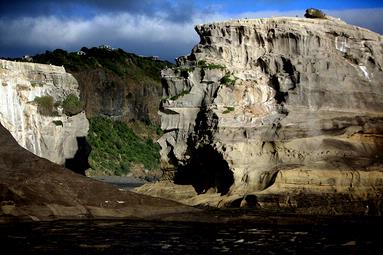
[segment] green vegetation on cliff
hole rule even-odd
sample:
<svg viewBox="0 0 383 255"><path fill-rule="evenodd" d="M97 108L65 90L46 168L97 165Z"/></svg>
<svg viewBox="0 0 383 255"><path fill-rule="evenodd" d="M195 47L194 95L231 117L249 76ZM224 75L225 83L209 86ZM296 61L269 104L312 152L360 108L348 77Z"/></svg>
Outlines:
<svg viewBox="0 0 383 255"><path fill-rule="evenodd" d="M224 107L227 109L225 110L221 113L225 114L229 113L235 110L235 108L233 107Z"/></svg>
<svg viewBox="0 0 383 255"><path fill-rule="evenodd" d="M227 74L220 79L220 83L231 87L234 86L236 79L237 78L233 78L230 74Z"/></svg>
<svg viewBox="0 0 383 255"><path fill-rule="evenodd" d="M79 113L83 110L84 105L76 95L71 94L67 96L67 97L63 102L62 104L64 112L66 115L71 116L75 115Z"/></svg>
<svg viewBox="0 0 383 255"><path fill-rule="evenodd" d="M149 57L141 57L131 53L128 53L121 49L112 50L94 47L90 48L83 47L81 50L82 54L78 54L78 52L68 52L61 49L57 49L51 52L47 50L44 54L40 54L33 56L33 61L39 63L51 64L65 67L68 72L77 72L94 69L104 69L115 73L120 77L126 76L134 80L143 79L152 79L160 82L160 72L167 66L172 66L171 62L161 61L156 61Z"/></svg>
<svg viewBox="0 0 383 255"><path fill-rule="evenodd" d="M38 96L34 98L34 102L36 103L38 108L38 112L42 115L47 116L51 116L53 115L54 105L54 99L53 97L49 95L45 95L45 96L38 97Z"/></svg>
<svg viewBox="0 0 383 255"><path fill-rule="evenodd" d="M115 121L102 117L90 118L90 129L88 135L88 141L92 147L92 151L89 158L89 162L93 170L99 173L114 175L124 175L128 173L133 164L143 164L145 169L152 170L159 169L159 161L160 157L159 152L159 145L154 142L151 138L143 139L136 135L128 125L119 121Z"/></svg>
<svg viewBox="0 0 383 255"><path fill-rule="evenodd" d="M79 113L83 110L84 103L75 95L74 94L70 94L65 98L63 102L59 101L56 102L52 96L48 95L40 96L36 96L33 101L33 102L37 104L38 110L38 111L41 115L48 116L57 116L59 115L57 107L62 106L64 112L67 116L71 116L75 115Z"/></svg>

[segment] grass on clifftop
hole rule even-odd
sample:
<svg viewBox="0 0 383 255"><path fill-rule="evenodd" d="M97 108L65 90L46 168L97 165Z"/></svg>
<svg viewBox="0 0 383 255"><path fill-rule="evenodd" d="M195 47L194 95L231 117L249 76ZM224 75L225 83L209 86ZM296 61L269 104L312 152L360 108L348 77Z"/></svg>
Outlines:
<svg viewBox="0 0 383 255"><path fill-rule="evenodd" d="M113 175L124 175L130 172L132 165L142 163L146 169L151 170L159 169L159 164L160 157L159 153L160 147L151 138L143 139L136 135L128 125L119 121L115 121L102 117L90 118L90 129L88 135L88 141L92 147L92 151L89 158L89 162L92 169L98 172Z"/></svg>
<svg viewBox="0 0 383 255"><path fill-rule="evenodd" d="M60 66L62 65L70 72L78 72L87 70L100 69L108 70L116 74L121 78L126 77L137 81L148 80L160 81L161 77L161 70L168 66L173 66L173 64L167 61L155 60L149 57L141 57L131 53L128 53L121 49L117 49L111 50L94 47L90 48L83 47L81 50L86 55L80 55L75 52L68 52L61 49L57 49L53 51L47 51L43 54L40 54L33 56L33 61L39 63L51 64Z"/></svg>

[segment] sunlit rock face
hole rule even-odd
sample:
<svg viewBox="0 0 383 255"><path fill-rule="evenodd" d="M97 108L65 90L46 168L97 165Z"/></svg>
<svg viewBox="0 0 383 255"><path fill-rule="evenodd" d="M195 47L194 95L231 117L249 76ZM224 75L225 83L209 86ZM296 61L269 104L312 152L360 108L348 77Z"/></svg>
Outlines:
<svg viewBox="0 0 383 255"><path fill-rule="evenodd" d="M52 97L54 103L63 102L70 93L79 97L78 83L71 74L66 73L64 68L56 66L0 60L0 121L3 126L10 131L13 136L20 145L35 154L58 164L65 164L66 159L70 159L74 157L78 149L77 141L79 137L85 137L88 131L89 125L84 113L80 113L73 116L68 116L63 113L61 106L54 106L53 113L48 115L42 115L38 109L38 103L34 100L38 97Z"/></svg>
<svg viewBox="0 0 383 255"><path fill-rule="evenodd" d="M192 184L200 194L213 190L222 194L244 196L269 189L277 182L285 188L273 189L285 192L303 190L310 192L337 192L337 187L344 192L361 189L382 190L383 130L383 36L365 29L349 25L337 19L270 18L272 19L241 20L195 26L201 40L193 49L190 56L178 58L178 67L163 71L164 98L160 109L162 128L166 133L159 139L163 169L179 183ZM341 181L346 173L364 180L353 186L355 180ZM324 182L312 181L320 175ZM316 189L322 185L330 189ZM302 182L309 184L303 187Z"/></svg>

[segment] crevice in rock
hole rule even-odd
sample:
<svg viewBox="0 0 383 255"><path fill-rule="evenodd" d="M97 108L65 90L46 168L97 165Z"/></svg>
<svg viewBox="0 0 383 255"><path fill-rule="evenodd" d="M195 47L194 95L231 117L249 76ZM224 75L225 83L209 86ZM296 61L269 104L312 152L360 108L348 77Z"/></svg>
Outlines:
<svg viewBox="0 0 383 255"><path fill-rule="evenodd" d="M162 180L166 180L173 181L175 177L175 173L177 168L178 168L179 162L174 153L174 150L172 145L168 142L165 143L167 143L167 147L169 147L171 148L167 155L168 158L168 162L170 166L165 168L164 167L160 170L162 170L162 175L160 179Z"/></svg>
<svg viewBox="0 0 383 255"><path fill-rule="evenodd" d="M284 106L286 102L289 95L289 91L292 91L296 89L298 83L300 83L300 73L296 71L295 67L291 62L291 60L281 56L282 65L282 69L284 73L286 73L291 81L291 86L286 88L286 87L281 86L280 82L278 78L278 73L273 74L270 79L269 86L275 90L275 94L274 98L278 105L278 112L287 116L289 111ZM258 59L258 64L262 67L260 68L267 70L263 67L262 66L266 64L263 59Z"/></svg>
<svg viewBox="0 0 383 255"><path fill-rule="evenodd" d="M289 93L281 91L280 85L278 79L279 78L275 75L274 74L271 78L270 82L270 86L275 90L275 94L274 98L277 102L277 104L281 104L285 102L286 102L286 98L288 94Z"/></svg>
<svg viewBox="0 0 383 255"><path fill-rule="evenodd" d="M272 186L275 182L277 176L279 172L278 170L274 172L271 176L269 180L265 186L264 189L266 189Z"/></svg>
<svg viewBox="0 0 383 255"><path fill-rule="evenodd" d="M67 159L65 161L65 167L79 174L85 175L85 170L86 170L91 167L90 166L88 160L89 155L91 151L91 147L88 142L87 143L86 137L77 137L76 139L77 141L78 149L76 153L73 158Z"/></svg>
<svg viewBox="0 0 383 255"><path fill-rule="evenodd" d="M257 59L256 66L259 66L262 72L266 73L264 74L269 74L269 70L268 63L261 57Z"/></svg>
<svg viewBox="0 0 383 255"><path fill-rule="evenodd" d="M283 66L283 70L288 74L293 84L293 86L288 90L294 90L296 87L297 83L301 82L300 81L300 77L298 72L297 74L295 68L292 64L290 59L285 59L287 58L282 57Z"/></svg>
<svg viewBox="0 0 383 255"><path fill-rule="evenodd" d="M169 163L175 167L179 166L178 165L178 160L176 156L175 155L173 146L168 142L166 142L168 147L170 147L171 148L168 154L167 154L169 161Z"/></svg>

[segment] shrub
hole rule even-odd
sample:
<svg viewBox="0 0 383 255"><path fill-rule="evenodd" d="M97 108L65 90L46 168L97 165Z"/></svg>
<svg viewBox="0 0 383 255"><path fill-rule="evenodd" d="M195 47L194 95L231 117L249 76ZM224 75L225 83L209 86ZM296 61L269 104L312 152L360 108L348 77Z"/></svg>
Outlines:
<svg viewBox="0 0 383 255"><path fill-rule="evenodd" d="M38 112L42 115L47 116L51 116L53 115L54 107L54 99L52 96L46 95L47 96L36 97L34 98L34 102L37 104L38 108Z"/></svg>
<svg viewBox="0 0 383 255"><path fill-rule="evenodd" d="M67 96L67 98L63 101L62 105L64 112L66 115L71 116L75 115L79 113L83 110L84 105L76 95L72 94L71 94Z"/></svg>
<svg viewBox="0 0 383 255"><path fill-rule="evenodd" d="M197 62L197 66L205 66L206 65L206 61L205 60L201 60Z"/></svg>
<svg viewBox="0 0 383 255"><path fill-rule="evenodd" d="M203 69L208 69L210 70L215 69L219 69L223 70L227 68L223 65L210 63L206 63L205 59L197 62L197 66Z"/></svg>
<svg viewBox="0 0 383 255"><path fill-rule="evenodd" d="M235 79L231 78L231 75L227 74L220 79L221 84L223 84L229 86L234 86L235 82Z"/></svg>
<svg viewBox="0 0 383 255"><path fill-rule="evenodd" d="M226 67L224 65L216 64L208 64L206 67L206 68L211 70L212 69L219 69L224 70Z"/></svg>
<svg viewBox="0 0 383 255"><path fill-rule="evenodd" d="M233 107L225 107L226 109L227 110L223 111L223 114L226 114L230 112L234 111L235 108Z"/></svg>
<svg viewBox="0 0 383 255"><path fill-rule="evenodd" d="M158 136L162 136L164 132L163 131L161 128L162 127L155 127L156 131L156 133Z"/></svg>

